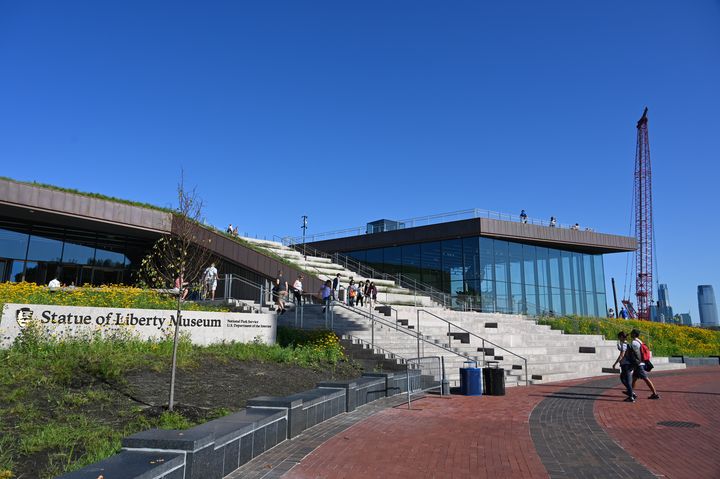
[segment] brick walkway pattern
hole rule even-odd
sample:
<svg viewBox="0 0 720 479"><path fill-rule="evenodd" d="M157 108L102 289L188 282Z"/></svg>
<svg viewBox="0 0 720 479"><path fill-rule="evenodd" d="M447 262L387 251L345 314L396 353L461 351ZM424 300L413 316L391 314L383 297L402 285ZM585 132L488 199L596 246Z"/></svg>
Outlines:
<svg viewBox="0 0 720 479"><path fill-rule="evenodd" d="M656 401L646 399L650 394L645 383L638 382L636 392L640 398L633 404L622 404L630 407L620 407L613 401L596 401L594 405L598 422L612 438L641 463L658 475L676 479L720 478L720 367L709 367L651 375L651 379L661 395L661 399ZM666 421L694 423L696 427L670 427L657 424ZM620 388L615 388L609 395L613 400L621 397ZM644 439L637 438L640 433Z"/></svg>
<svg viewBox="0 0 720 479"><path fill-rule="evenodd" d="M363 478L448 478L608 478L619 477L637 479L651 477L720 479L720 368L714 367L653 374L652 378L662 396L660 401L649 401L645 384L638 384L640 398L637 403L624 403L618 378L612 377L509 389L504 397L430 396L413 402L411 411L397 397L381 400L330 420L275 448L252 461L228 477L308 479ZM681 421L699 425L691 429L657 425L663 421Z"/></svg>

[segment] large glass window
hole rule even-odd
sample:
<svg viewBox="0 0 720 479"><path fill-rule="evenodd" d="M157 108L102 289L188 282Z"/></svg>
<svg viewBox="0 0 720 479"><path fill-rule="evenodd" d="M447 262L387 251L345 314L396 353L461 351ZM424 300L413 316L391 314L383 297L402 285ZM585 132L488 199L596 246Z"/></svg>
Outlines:
<svg viewBox="0 0 720 479"><path fill-rule="evenodd" d="M548 249L549 264L550 280L550 286L554 288L561 288L560 275L560 251L552 249Z"/></svg>
<svg viewBox="0 0 720 479"><path fill-rule="evenodd" d="M498 281L508 282L509 280L508 274L509 270L508 265L509 258L508 249L508 242L506 241L494 240L494 254L495 276L495 280Z"/></svg>
<svg viewBox="0 0 720 479"><path fill-rule="evenodd" d="M94 264L98 266L109 268L122 268L124 265L125 258L123 253L116 251L111 251L103 249L97 248L96 251Z"/></svg>
<svg viewBox="0 0 720 479"><path fill-rule="evenodd" d="M573 276L571 272L571 266L572 252L561 251L562 273L562 286L567 292L572 293L573 287Z"/></svg>
<svg viewBox="0 0 720 479"><path fill-rule="evenodd" d="M541 286L549 286L549 279L548 256L548 248L538 247L536 248L537 262L537 276L538 280L537 284Z"/></svg>
<svg viewBox="0 0 720 479"><path fill-rule="evenodd" d="M465 278L466 280L481 279L481 260L480 256L481 252L480 246L481 242L478 237L463 238L463 265Z"/></svg>
<svg viewBox="0 0 720 479"><path fill-rule="evenodd" d="M536 256L536 247L529 245L522 245L523 257L523 263L524 283L527 285L533 285L538 284L536 280L536 267L537 263Z"/></svg>
<svg viewBox="0 0 720 479"><path fill-rule="evenodd" d="M451 284L449 292L453 295L457 295L458 283L462 291L462 283L464 278L463 271L462 243L460 239L442 241L442 259L443 285Z"/></svg>
<svg viewBox="0 0 720 479"><path fill-rule="evenodd" d="M389 273L395 273L402 270L402 252L401 247L397 246L395 247L388 247L383 249L384 265L382 271Z"/></svg>
<svg viewBox="0 0 720 479"><path fill-rule="evenodd" d="M595 280L595 288L597 292L604 293L606 292L605 285L605 281L603 259L602 255L593 255L594 268ZM603 300L602 304L604 305L605 301Z"/></svg>
<svg viewBox="0 0 720 479"><path fill-rule="evenodd" d="M494 246L495 240L488 238L480 238L480 256L479 277L483 280L494 280Z"/></svg>
<svg viewBox="0 0 720 479"><path fill-rule="evenodd" d="M0 257L15 259L20 259L24 260L26 257L29 235L28 234L5 229L0 229Z"/></svg>
<svg viewBox="0 0 720 479"><path fill-rule="evenodd" d="M510 280L512 283L521 284L523 283L522 271L523 265L523 255L522 244L510 242L508 250L509 256L509 264Z"/></svg>
<svg viewBox="0 0 720 479"><path fill-rule="evenodd" d="M383 251L382 247L377 249L371 249L366 251L366 260L368 265L372 268L381 271L383 270Z"/></svg>
<svg viewBox="0 0 720 479"><path fill-rule="evenodd" d="M418 281L422 281L421 266L421 248L420 244L402 245L402 273L407 276Z"/></svg>
<svg viewBox="0 0 720 479"><path fill-rule="evenodd" d="M421 246L422 270L422 282L438 289L443 289L441 273L442 269L442 259L441 242L433 242L431 243L422 243Z"/></svg>
<svg viewBox="0 0 720 479"><path fill-rule="evenodd" d="M583 255L583 264L585 288L582 290L585 292L592 292L595 290L593 282L593 263L591 255Z"/></svg>
<svg viewBox="0 0 720 479"><path fill-rule="evenodd" d="M27 259L32 260L56 262L60 261L62 256L63 242L58 240L32 235L29 240L28 254Z"/></svg>
<svg viewBox="0 0 720 479"><path fill-rule="evenodd" d="M411 244L379 250L366 250L365 255L368 262L379 264L389 273L401 272L407 276L429 284L457 297L457 303L468 301L468 305L488 311L543 313L590 315L602 314L605 301L602 256L585 254L481 237L471 237L437 242Z"/></svg>
<svg viewBox="0 0 720 479"><path fill-rule="evenodd" d="M19 282L23 281L23 275L24 271L25 263L24 261L14 260L16 261L12 261L12 265L11 265L10 269L9 282Z"/></svg>
<svg viewBox="0 0 720 479"><path fill-rule="evenodd" d="M505 313L508 313L512 311L510 295L508 289L508 283L499 281L495 281L495 298L497 311Z"/></svg>
<svg viewBox="0 0 720 479"><path fill-rule="evenodd" d="M64 246L62 261L64 263L69 263L83 265L92 264L94 261L95 249L85 245L66 242Z"/></svg>

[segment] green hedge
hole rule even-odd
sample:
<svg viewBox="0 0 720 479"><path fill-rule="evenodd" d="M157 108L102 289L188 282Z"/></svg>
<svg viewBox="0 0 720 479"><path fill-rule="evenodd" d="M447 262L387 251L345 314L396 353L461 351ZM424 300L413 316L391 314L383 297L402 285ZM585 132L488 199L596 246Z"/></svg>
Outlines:
<svg viewBox="0 0 720 479"><path fill-rule="evenodd" d="M688 356L703 357L720 355L720 332L693 327L636 320L586 318L582 317L561 317L559 318L543 318L539 320L539 324L550 325L552 329L559 329L569 334L602 334L607 339L616 341L618 332L623 331L629 334L632 329L637 329L642 332L642 337L656 356Z"/></svg>

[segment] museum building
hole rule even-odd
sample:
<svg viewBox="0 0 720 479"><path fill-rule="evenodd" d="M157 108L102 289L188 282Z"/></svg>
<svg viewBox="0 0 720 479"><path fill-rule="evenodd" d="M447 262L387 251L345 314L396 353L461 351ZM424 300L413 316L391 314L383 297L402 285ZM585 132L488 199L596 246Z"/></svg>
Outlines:
<svg viewBox="0 0 720 479"><path fill-rule="evenodd" d="M416 220L393 221L381 220L369 223L364 233L326 240L311 238L310 246L329 253L339 253L353 258L381 272L401 275L451 295L458 306L480 311L531 314L554 314L592 316L605 316L607 309L603 254L635 251L635 238L605 234L537 221L529 222L520 218L481 210L467 210L467 219L443 222L437 216L434 224L415 226Z"/></svg>
<svg viewBox="0 0 720 479"><path fill-rule="evenodd" d="M383 273L399 274L452 296L457 306L484 311L533 314L546 313L604 316L607 306L603 254L635 251L635 238L605 234L507 217L499 218L476 212L469 218L417 226L413 220L399 222L384 220L368 223L367 228L331 239L309 238L309 245L319 250L349 256ZM134 284L140 262L158 238L173 231L175 218L168 210L5 179L0 179L0 281L47 283L56 276L65 285ZM219 272L237 275L254 284L268 284L281 270L286 278L293 278L302 271L209 227L205 232L211 239L211 248L220 265ZM320 278L306 277L305 291L318 291L321 285Z"/></svg>

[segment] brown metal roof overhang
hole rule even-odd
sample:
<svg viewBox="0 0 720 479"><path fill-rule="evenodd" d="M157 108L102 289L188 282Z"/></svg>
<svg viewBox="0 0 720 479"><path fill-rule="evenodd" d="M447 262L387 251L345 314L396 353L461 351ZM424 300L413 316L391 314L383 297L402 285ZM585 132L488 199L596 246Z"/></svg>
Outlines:
<svg viewBox="0 0 720 479"><path fill-rule="evenodd" d="M634 251L636 247L635 238L588 231L557 228L484 218L470 219L397 230L307 243L324 252L345 252L410 244L476 236L480 236L578 252L593 254L602 254Z"/></svg>

